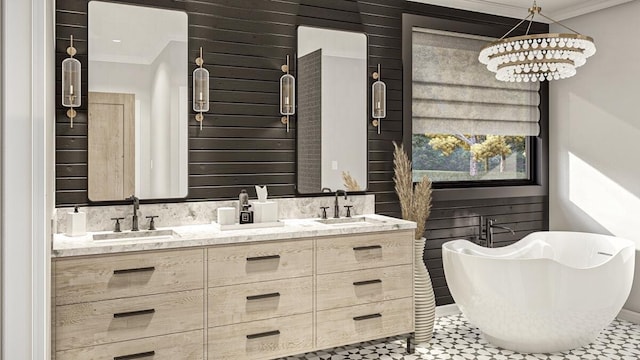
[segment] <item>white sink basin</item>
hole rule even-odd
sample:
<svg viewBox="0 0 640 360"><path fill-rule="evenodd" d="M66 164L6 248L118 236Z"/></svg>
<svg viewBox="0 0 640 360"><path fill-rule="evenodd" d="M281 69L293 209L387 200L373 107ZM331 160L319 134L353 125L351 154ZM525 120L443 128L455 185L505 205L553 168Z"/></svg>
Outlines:
<svg viewBox="0 0 640 360"><path fill-rule="evenodd" d="M172 239L179 238L179 235L174 231L170 229L165 229L161 230L152 230L134 231L93 234L92 237L94 241L112 241L116 240L120 241L127 240L168 240Z"/></svg>

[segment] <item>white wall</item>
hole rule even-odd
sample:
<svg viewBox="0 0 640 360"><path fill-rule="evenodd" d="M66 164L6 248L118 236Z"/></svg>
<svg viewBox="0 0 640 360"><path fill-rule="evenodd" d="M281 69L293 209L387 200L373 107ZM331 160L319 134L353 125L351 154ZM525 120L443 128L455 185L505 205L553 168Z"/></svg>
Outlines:
<svg viewBox="0 0 640 360"><path fill-rule="evenodd" d="M593 37L598 51L583 67L578 68L577 75L569 79L550 82L550 229L582 231L610 234L635 240L640 247L640 232L637 227L640 217L640 151L638 147L640 136L640 93L637 88L640 77L640 50L637 46L637 40L640 36L640 2L636 1L564 21L565 25ZM640 271L637 270L633 293L626 307L635 311L640 311ZM636 268L640 270L640 259L636 256ZM562 28L552 26L551 31L562 31Z"/></svg>
<svg viewBox="0 0 640 360"><path fill-rule="evenodd" d="M184 75L188 70L188 65L184 58L188 51L186 41L170 41L150 66L153 75L150 86L151 102L151 121L147 130L151 134L149 142L150 162L139 164L141 169L150 175L148 190L143 185L140 197L154 198L186 196L187 187L180 188L180 176L184 176L187 165L187 152L177 147L180 143L177 137L185 133L174 131L182 127L187 128L188 112L185 105L188 97L180 98L181 88L187 89L187 79ZM187 92L182 90L183 95Z"/></svg>
<svg viewBox="0 0 640 360"><path fill-rule="evenodd" d="M323 53L321 64L322 68L321 75L321 84L333 84L333 86L322 86L321 99L322 131L321 160L321 186L336 190L345 188L342 172L348 172L356 180L363 190L367 185L367 128L368 124L367 115L367 79L365 75L367 68L366 59L335 56L328 56ZM354 134L363 134L355 137Z"/></svg>
<svg viewBox="0 0 640 360"><path fill-rule="evenodd" d="M49 324L50 232L48 220L53 212L53 113L54 73L53 0L36 0L24 1L4 0L2 4L2 149L2 309L2 359L48 359L50 354Z"/></svg>

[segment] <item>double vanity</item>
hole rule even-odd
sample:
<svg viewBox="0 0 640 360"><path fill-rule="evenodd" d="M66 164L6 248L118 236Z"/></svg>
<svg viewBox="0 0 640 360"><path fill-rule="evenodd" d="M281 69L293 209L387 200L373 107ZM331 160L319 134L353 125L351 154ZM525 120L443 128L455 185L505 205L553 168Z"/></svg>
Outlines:
<svg viewBox="0 0 640 360"><path fill-rule="evenodd" d="M56 5L58 30L73 32L87 46L79 48L88 77L81 107L77 108L81 125L72 131L58 125L57 134L74 145L60 145L56 157L75 171L72 175L59 170L56 204L85 204L88 234L71 237L65 220L72 216L85 222L85 215L71 215L66 208L58 208L52 250L52 349L55 360L82 359L128 360L271 359L414 331L414 223L374 214L373 195L346 196L342 202L320 193L328 188L363 194L369 182L368 119L369 59L366 33L299 25L289 45L282 43L258 56L249 56L216 46L220 41L235 49L205 17L225 18L214 12L227 6L222 4L183 4L179 2L140 7L140 1L58 1ZM195 201L202 199L234 199L237 184L256 183L271 184L282 226L267 228L249 226L228 230L211 223L217 208L238 206L238 201ZM299 101L283 100L295 108L295 135L277 134L269 123L268 100L276 93L281 66L271 61L282 55L283 64L292 53ZM197 98L191 74L196 67L207 68L214 80L229 69L246 69L250 72L236 79L236 70L222 76L231 80L221 89L223 98L209 86ZM196 129L193 114L205 98L230 104L219 108ZM236 129L223 124L244 122L245 104L259 103L260 114ZM338 219L314 219L332 205ZM70 83L65 92L70 99L79 90ZM134 200L133 217L129 206L108 204L124 202ZM137 197L156 204L143 204L138 214ZM238 88L237 79L251 87ZM347 213L370 214L346 218ZM234 27L230 33L248 34ZM76 157L86 151L86 160ZM163 199L180 199L162 204Z"/></svg>
<svg viewBox="0 0 640 360"><path fill-rule="evenodd" d="M149 231L115 233L102 231L76 237L55 234L52 284L54 301L52 341L56 360L95 359L123 360L138 359L270 359L412 332L414 328L413 273L414 249L413 245L414 223L380 215L371 214L339 219L286 219L282 227L223 231L211 224L176 226Z"/></svg>

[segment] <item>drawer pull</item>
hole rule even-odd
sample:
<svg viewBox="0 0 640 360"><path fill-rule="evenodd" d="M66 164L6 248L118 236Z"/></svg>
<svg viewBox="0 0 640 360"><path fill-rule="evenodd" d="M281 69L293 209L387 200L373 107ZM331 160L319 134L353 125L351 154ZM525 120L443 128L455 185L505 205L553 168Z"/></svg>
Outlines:
<svg viewBox="0 0 640 360"><path fill-rule="evenodd" d="M253 300L257 300L275 297L279 297L280 295L279 291L274 293L264 294L251 296L247 296L246 298L248 301Z"/></svg>
<svg viewBox="0 0 640 360"><path fill-rule="evenodd" d="M353 320L358 321L366 320L376 318L382 317L383 316L379 313L374 313L376 314L372 314L361 316L353 317Z"/></svg>
<svg viewBox="0 0 640 360"><path fill-rule="evenodd" d="M143 352L134 354L119 356L113 357L113 360L130 360L137 359L154 356L155 355L155 351L150 351L148 352Z"/></svg>
<svg viewBox="0 0 640 360"><path fill-rule="evenodd" d="M279 330L273 330L275 331L270 331L261 333L253 334L246 335L246 338L249 339L254 339L258 338L272 336L281 334Z"/></svg>
<svg viewBox="0 0 640 360"><path fill-rule="evenodd" d="M115 318L121 318L135 316L151 314L155 313L155 309L147 309L145 310L141 310L128 312L118 313L113 314L114 319Z"/></svg>
<svg viewBox="0 0 640 360"><path fill-rule="evenodd" d="M383 247L380 245L370 245L372 246L368 246L354 247L353 250L356 251L360 251L369 250L380 249Z"/></svg>
<svg viewBox="0 0 640 360"><path fill-rule="evenodd" d="M280 257L280 255L268 255L268 256L250 257L246 258L247 261L259 261L264 260L279 259Z"/></svg>
<svg viewBox="0 0 640 360"><path fill-rule="evenodd" d="M153 272L155 269L154 265L150 267L146 267L127 269L123 269L115 270L113 271L114 275L130 273L145 272Z"/></svg>
<svg viewBox="0 0 640 360"><path fill-rule="evenodd" d="M357 282L353 282L353 285L355 286L370 285L368 284L382 283L382 280L380 279L375 279L373 280L361 281Z"/></svg>

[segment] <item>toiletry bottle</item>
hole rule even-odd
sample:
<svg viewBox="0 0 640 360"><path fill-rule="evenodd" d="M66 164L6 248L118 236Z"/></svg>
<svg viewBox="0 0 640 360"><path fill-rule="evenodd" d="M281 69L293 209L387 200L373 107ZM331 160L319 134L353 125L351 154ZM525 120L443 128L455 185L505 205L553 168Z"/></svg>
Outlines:
<svg viewBox="0 0 640 360"><path fill-rule="evenodd" d="M75 206L73 212L67 212L67 236L81 236L86 234L86 213L78 211L78 206Z"/></svg>
<svg viewBox="0 0 640 360"><path fill-rule="evenodd" d="M249 196L246 190L244 189L242 189L239 195L239 209L241 209L242 210L244 205L248 205L249 203Z"/></svg>
<svg viewBox="0 0 640 360"><path fill-rule="evenodd" d="M253 211L248 210L252 206L249 204L247 204L242 206L242 211L241 209L239 223L242 224L249 224L254 222L254 215Z"/></svg>
<svg viewBox="0 0 640 360"><path fill-rule="evenodd" d="M253 223L253 211L248 210L251 206L249 203L249 196L246 190L242 189L239 195L239 224Z"/></svg>

